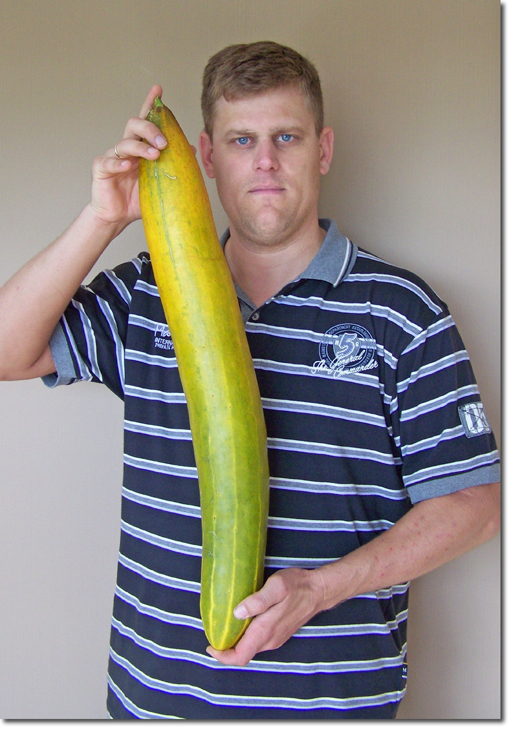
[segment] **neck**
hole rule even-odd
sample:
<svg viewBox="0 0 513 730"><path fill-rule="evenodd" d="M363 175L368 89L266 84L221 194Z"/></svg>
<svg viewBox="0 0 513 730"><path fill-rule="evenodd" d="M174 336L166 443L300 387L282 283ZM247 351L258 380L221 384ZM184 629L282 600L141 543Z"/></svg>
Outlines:
<svg viewBox="0 0 513 730"><path fill-rule="evenodd" d="M319 250L326 234L316 221L315 227L303 232L299 236L283 245L270 246L266 245L261 246L245 241L230 229L230 236L225 246L225 254L233 279L258 307L280 291L287 284L294 279L306 269Z"/></svg>

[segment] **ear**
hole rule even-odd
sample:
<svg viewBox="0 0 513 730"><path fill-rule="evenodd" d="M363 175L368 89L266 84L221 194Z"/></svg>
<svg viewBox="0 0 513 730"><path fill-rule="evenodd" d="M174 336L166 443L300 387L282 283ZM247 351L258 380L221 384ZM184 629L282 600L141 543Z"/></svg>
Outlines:
<svg viewBox="0 0 513 730"><path fill-rule="evenodd" d="M319 138L320 156L320 172L325 175L329 171L334 149L334 134L333 129L329 127L324 127Z"/></svg>
<svg viewBox="0 0 513 730"><path fill-rule="evenodd" d="M199 139L199 145L200 153L204 169L207 176L212 179L215 179L214 167L212 158L213 148L212 142L209 135L203 130L200 134Z"/></svg>

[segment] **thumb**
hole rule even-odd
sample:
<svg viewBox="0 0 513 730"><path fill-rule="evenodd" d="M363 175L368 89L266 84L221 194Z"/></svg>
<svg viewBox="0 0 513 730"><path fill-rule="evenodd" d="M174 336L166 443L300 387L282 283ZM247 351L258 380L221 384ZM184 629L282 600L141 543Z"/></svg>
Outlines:
<svg viewBox="0 0 513 730"><path fill-rule="evenodd" d="M285 596L284 587L281 580L277 579L277 574L273 574L267 581L261 589L249 596L236 606L233 612L235 618L242 620L250 617L254 617L265 612L272 606L281 601Z"/></svg>

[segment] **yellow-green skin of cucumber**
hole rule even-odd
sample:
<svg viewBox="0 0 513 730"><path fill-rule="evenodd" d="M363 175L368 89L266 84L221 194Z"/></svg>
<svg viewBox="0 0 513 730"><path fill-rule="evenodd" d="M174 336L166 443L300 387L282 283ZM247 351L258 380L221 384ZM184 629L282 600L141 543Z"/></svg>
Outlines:
<svg viewBox="0 0 513 730"><path fill-rule="evenodd" d="M156 281L173 342L180 376L186 397L199 483L202 526L202 553L200 610L205 632L210 643L216 649L230 648L238 641L250 622L234 619L233 607L262 586L268 513L269 477L266 431L259 389L232 279L218 238L204 181L193 151L170 110L157 98L147 118L160 128L168 144L156 161L139 160L139 194L142 219Z"/></svg>

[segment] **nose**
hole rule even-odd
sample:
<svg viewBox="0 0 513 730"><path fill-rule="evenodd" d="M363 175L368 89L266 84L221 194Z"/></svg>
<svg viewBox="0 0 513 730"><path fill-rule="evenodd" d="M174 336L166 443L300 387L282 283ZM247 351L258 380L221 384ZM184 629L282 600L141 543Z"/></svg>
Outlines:
<svg viewBox="0 0 513 730"><path fill-rule="evenodd" d="M267 171L279 169L278 151L272 139L261 139L258 143L255 149L254 165L254 169Z"/></svg>

